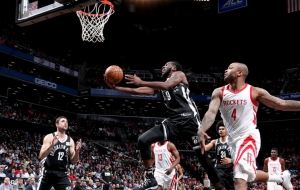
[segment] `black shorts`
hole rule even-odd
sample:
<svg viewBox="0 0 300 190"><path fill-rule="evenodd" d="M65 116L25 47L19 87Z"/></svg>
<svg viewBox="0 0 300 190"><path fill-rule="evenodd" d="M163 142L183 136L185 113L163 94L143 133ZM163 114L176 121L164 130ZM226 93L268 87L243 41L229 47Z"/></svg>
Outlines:
<svg viewBox="0 0 300 190"><path fill-rule="evenodd" d="M200 121L196 118L198 117L188 116L180 116L180 117L165 119L162 123L163 128L165 128L167 133L167 139L173 140L174 139L179 138L188 142L192 147L197 146L199 146L197 134L199 126L200 126Z"/></svg>
<svg viewBox="0 0 300 190"><path fill-rule="evenodd" d="M69 176L68 176L66 171L56 171L44 170L42 173L42 175L39 180L37 187L37 190L48 190L53 186L55 190L71 190L71 182Z"/></svg>
<svg viewBox="0 0 300 190"><path fill-rule="evenodd" d="M228 190L234 189L234 187L233 174L232 169L226 169L220 168L216 168L216 170L219 176L220 180L220 181L222 188L226 188Z"/></svg>

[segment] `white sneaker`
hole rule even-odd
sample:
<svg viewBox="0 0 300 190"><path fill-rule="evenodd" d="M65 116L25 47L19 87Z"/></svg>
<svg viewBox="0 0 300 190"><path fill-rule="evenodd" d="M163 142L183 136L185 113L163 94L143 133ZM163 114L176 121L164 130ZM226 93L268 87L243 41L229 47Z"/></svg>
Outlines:
<svg viewBox="0 0 300 190"><path fill-rule="evenodd" d="M284 186L286 190L293 190L293 185L292 187L290 172L287 170L285 170L281 176L283 179L282 185Z"/></svg>

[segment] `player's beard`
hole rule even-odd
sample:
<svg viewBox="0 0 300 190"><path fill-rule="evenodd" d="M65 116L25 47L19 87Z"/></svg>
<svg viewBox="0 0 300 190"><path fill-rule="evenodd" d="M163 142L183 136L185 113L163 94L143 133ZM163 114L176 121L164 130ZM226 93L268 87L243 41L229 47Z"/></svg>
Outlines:
<svg viewBox="0 0 300 190"><path fill-rule="evenodd" d="M167 79L172 69L173 68L168 68L163 74L162 72L161 78L165 80Z"/></svg>

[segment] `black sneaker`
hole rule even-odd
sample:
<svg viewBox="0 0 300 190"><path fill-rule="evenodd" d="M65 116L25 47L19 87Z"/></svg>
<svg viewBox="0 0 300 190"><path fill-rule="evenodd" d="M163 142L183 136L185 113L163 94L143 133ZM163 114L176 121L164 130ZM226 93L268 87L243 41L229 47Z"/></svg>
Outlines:
<svg viewBox="0 0 300 190"><path fill-rule="evenodd" d="M144 182L144 183L139 186L133 187L132 190L156 190L158 186L156 179L154 177L150 177L146 176Z"/></svg>

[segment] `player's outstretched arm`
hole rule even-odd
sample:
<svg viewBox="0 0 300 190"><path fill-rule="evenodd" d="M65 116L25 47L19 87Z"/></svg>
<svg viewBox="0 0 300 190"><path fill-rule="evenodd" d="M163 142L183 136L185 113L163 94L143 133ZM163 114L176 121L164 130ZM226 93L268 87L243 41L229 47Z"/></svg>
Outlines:
<svg viewBox="0 0 300 190"><path fill-rule="evenodd" d="M205 132L211 127L214 122L220 106L222 96L221 89L222 88L218 88L213 91L211 99L208 110L205 114L202 121L200 125L200 127L197 133L199 144L200 142L201 153L204 154L205 150L205 140L210 138Z"/></svg>
<svg viewBox="0 0 300 190"><path fill-rule="evenodd" d="M290 100L283 100L274 96L270 95L267 91L261 88L256 87L252 88L254 89L253 93L254 99L255 97L257 101L262 103L269 107L277 110L286 111L300 111L300 101Z"/></svg>
<svg viewBox="0 0 300 190"><path fill-rule="evenodd" d="M209 151L210 150L215 146L216 140L215 139L210 142L210 143L205 145L205 151Z"/></svg>
<svg viewBox="0 0 300 190"><path fill-rule="evenodd" d="M178 72L174 72L168 80L164 82L150 82L141 80L140 78L135 75L125 75L125 79L129 82L125 82L128 84L133 84L137 86L149 87L156 90L168 90L176 86L180 83L186 78L185 74L181 71L176 71Z"/></svg>
<svg viewBox="0 0 300 190"><path fill-rule="evenodd" d="M202 120L200 125L200 129L205 132L206 131L211 127L215 120L217 114L220 107L222 93L221 92L221 88L218 88L213 91L211 99L208 110L205 114Z"/></svg>
<svg viewBox="0 0 300 190"><path fill-rule="evenodd" d="M49 134L45 136L43 140L43 144L41 148L40 153L38 158L41 160L42 160L49 155L51 151L55 145L58 141L58 136L54 136L54 138L52 134Z"/></svg>
<svg viewBox="0 0 300 190"><path fill-rule="evenodd" d="M131 88L127 87L123 87L115 86L116 85L108 82L110 81L107 81L104 77L104 80L106 83L111 89L119 91L124 93L136 95L152 95L157 94L160 92L158 91L148 87Z"/></svg>

